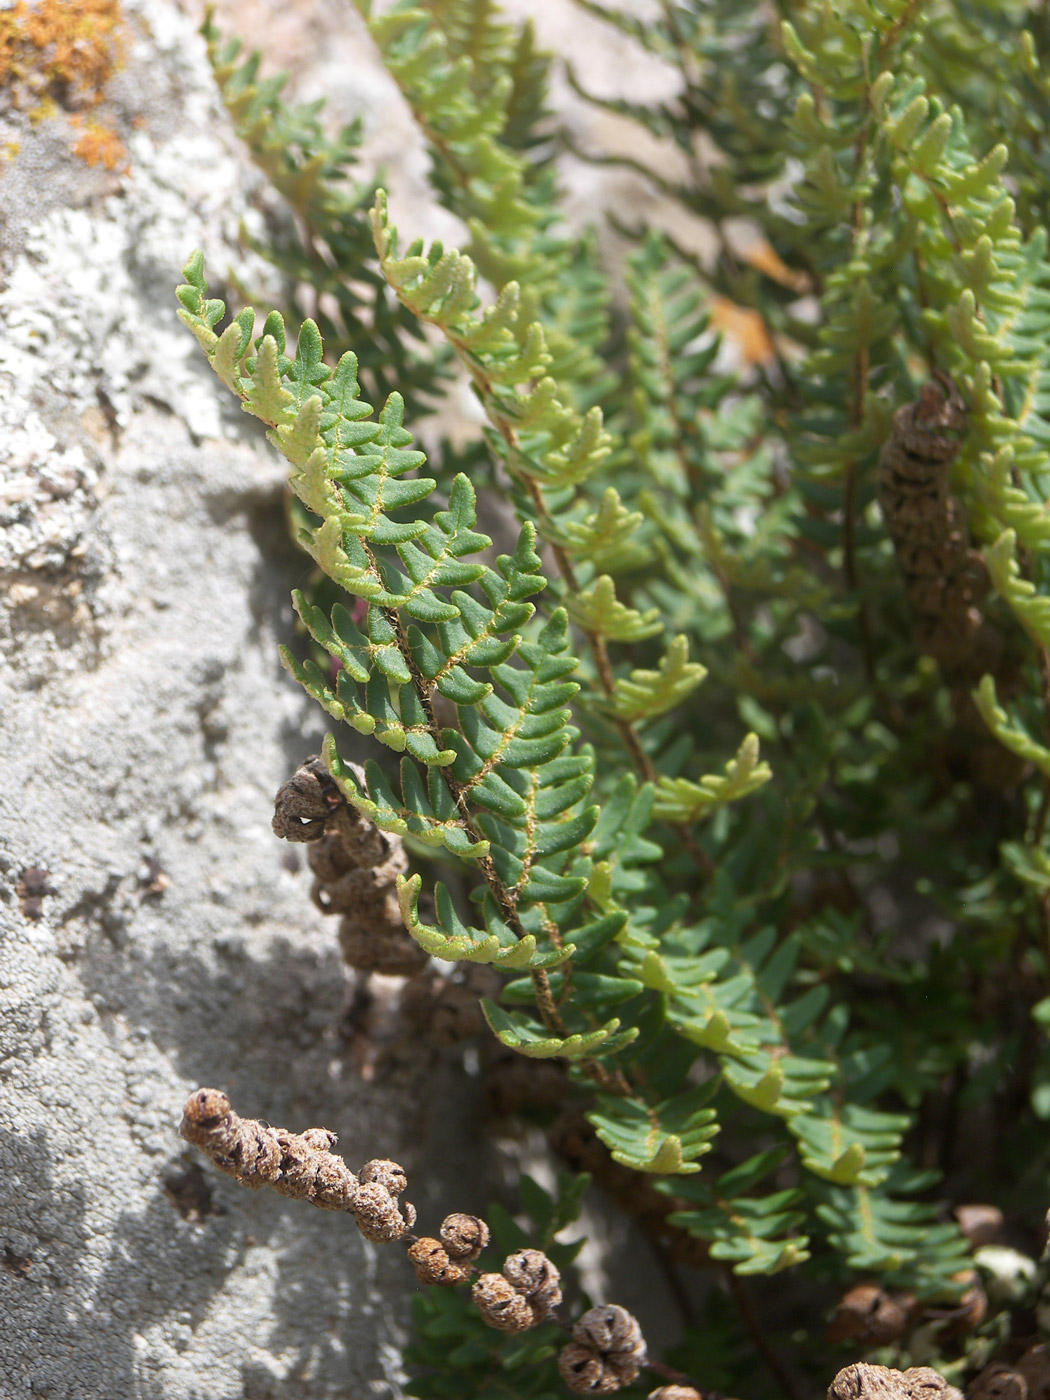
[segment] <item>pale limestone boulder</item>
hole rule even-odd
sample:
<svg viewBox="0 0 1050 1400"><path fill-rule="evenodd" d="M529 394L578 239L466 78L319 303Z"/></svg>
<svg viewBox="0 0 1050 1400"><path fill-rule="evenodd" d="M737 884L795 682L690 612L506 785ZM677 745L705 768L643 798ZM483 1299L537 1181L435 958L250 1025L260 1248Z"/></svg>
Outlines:
<svg viewBox="0 0 1050 1400"><path fill-rule="evenodd" d="M352 1070L340 1029L348 989L334 930L309 903L309 874L269 830L274 791L319 743L323 717L280 668L276 646L292 634L289 591L307 571L286 533L281 461L215 378L175 313L174 288L187 255L203 246L214 282L235 272L264 291L272 274L237 248L258 184L218 103L194 22L167 0L127 0L124 58L97 109L126 146L126 170L87 165L72 152L78 132L61 106L37 123L0 97L0 912L0 1394L66 1400L391 1396L401 1393L398 1356L415 1279L399 1248L365 1244L352 1222L268 1194L250 1194L202 1163L177 1134L184 1098L199 1083L221 1084L245 1111L300 1130L322 1124L338 1132L349 1162L389 1156L405 1163L419 1208L441 1195L444 1164L461 1174L459 1206L471 1174L448 1137L440 1064L406 1046L371 1083Z"/></svg>

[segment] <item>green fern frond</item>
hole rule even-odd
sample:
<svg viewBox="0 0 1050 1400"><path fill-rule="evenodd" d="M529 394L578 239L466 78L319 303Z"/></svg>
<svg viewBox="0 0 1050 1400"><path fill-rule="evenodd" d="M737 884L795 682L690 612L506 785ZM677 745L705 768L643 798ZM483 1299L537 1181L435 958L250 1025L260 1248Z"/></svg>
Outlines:
<svg viewBox="0 0 1050 1400"><path fill-rule="evenodd" d="M326 363L317 327L305 322L290 356L281 317L271 314L253 346L251 313L244 313L215 338L222 311L209 302L200 259L194 258L181 291L182 314L245 407L269 425L271 440L290 461L292 488L320 524L303 527L301 541L330 579L362 602L353 612L339 602L326 611L301 593L295 598L300 616L315 644L336 663L332 672L285 654L289 669L330 713L402 756L398 782L373 761L366 764L363 786L327 737L324 761L346 799L382 828L464 860L480 875L477 924L466 921L443 883L435 887L435 922L425 922L418 913L419 876L400 882L400 901L405 925L426 951L442 958L490 963L503 972L524 971L528 977L505 988L505 1006L485 1005L494 1034L525 1056L594 1062L623 1052L640 1033L607 1011L646 992L642 982L618 970L612 951L626 919L615 903L617 892L637 884L636 863L660 854L641 837L652 807L627 789L599 821L600 808L589 801L594 756L579 747L569 705L578 690L567 616L559 607L534 623L531 598L545 588L532 525L523 525L515 552L483 563L491 540L477 529L474 490L465 475L454 479L446 503L435 506L436 481L419 473L425 462L403 425L403 403L395 393L377 416L360 400L354 356L346 352L334 368ZM439 697L455 709L456 724L439 724L434 706ZM466 297L453 274L445 287L465 305ZM576 950L582 967L571 972L572 1001L563 999Z"/></svg>
<svg viewBox="0 0 1050 1400"><path fill-rule="evenodd" d="M811 1110L792 1117L789 1127L798 1142L803 1164L817 1176L838 1184L874 1186L881 1184L893 1163L899 1159L903 1135L910 1121L906 1115L886 1113L855 1104L848 1104L840 1110L828 1103L815 1113Z"/></svg>
<svg viewBox="0 0 1050 1400"><path fill-rule="evenodd" d="M667 653L661 658L658 670L635 670L617 682L614 697L614 713L620 718L633 722L654 718L681 704L702 682L707 673L706 668L688 660L688 640L681 635L673 639Z"/></svg>
<svg viewBox="0 0 1050 1400"><path fill-rule="evenodd" d="M712 1096L709 1088L701 1087L677 1094L674 1098L648 1107L633 1100L599 1096L595 1108L587 1115L600 1138L610 1150L614 1161L636 1170L658 1175L687 1176L699 1171L698 1158L711 1150L712 1141L719 1129L716 1112L708 1105Z"/></svg>
<svg viewBox="0 0 1050 1400"><path fill-rule="evenodd" d="M569 486L586 479L607 456L609 447L598 408L582 415L560 399L555 381L543 373L550 359L541 323L523 324L519 313L520 291L515 283L505 285L495 305L477 317L476 269L469 257L435 243L425 256L421 242L411 246L403 258L398 255L396 233L389 225L385 198L380 191L371 217L382 270L401 301L421 320L442 329L468 369L496 430L491 441L511 474L549 486Z"/></svg>
<svg viewBox="0 0 1050 1400"><path fill-rule="evenodd" d="M894 1194L883 1194L863 1186L831 1189L825 1202L817 1206L817 1213L830 1230L830 1242L845 1255L853 1268L866 1271L877 1270L891 1285L914 1288L920 1297L942 1297L960 1293L963 1285L957 1276L967 1260L967 1243L954 1222L939 1222L935 1207L906 1197L928 1188L936 1179L936 1174L907 1171L897 1167L887 1184Z"/></svg>
<svg viewBox="0 0 1050 1400"><path fill-rule="evenodd" d="M978 712L990 731L1005 748L1027 762L1031 763L1050 779L1050 749L1041 744L1016 723L1012 723L1006 710L998 704L994 680L990 675L986 675L972 697Z"/></svg>
<svg viewBox="0 0 1050 1400"><path fill-rule="evenodd" d="M447 373L440 357L421 353L415 319L390 295L375 263L368 212L375 195L375 182L356 178L363 129L357 120L330 137L322 122L323 101L293 106L282 97L287 75L260 78L261 56L254 52L242 61L239 40L224 40L209 9L201 29L221 98L252 158L297 216L286 231L266 241L248 239L254 249L274 263L296 288L308 285L320 334L336 357L352 346L359 355L361 373L382 397L395 388L422 399L434 397Z"/></svg>
<svg viewBox="0 0 1050 1400"><path fill-rule="evenodd" d="M804 1262L809 1258L809 1239L803 1234L795 1233L806 1220L803 1193L793 1187L762 1196L750 1194L755 1186L784 1160L783 1152L776 1149L758 1154L720 1176L715 1184L699 1180L662 1184L658 1188L679 1197L688 1208L674 1210L668 1220L701 1240L711 1241L711 1257L730 1262L737 1274L772 1274Z"/></svg>
<svg viewBox="0 0 1050 1400"><path fill-rule="evenodd" d="M725 776L710 775L698 780L661 778L657 785L656 806L657 815L668 821L689 823L707 817L717 808L750 795L771 779L772 773L768 764L759 760L759 740L753 732L745 737L735 757L726 764Z"/></svg>

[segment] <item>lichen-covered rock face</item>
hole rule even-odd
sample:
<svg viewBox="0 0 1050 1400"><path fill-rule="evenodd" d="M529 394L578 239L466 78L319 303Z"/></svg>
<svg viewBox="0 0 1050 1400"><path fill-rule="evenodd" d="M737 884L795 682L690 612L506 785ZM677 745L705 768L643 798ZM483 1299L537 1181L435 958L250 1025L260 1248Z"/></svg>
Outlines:
<svg viewBox="0 0 1050 1400"><path fill-rule="evenodd" d="M221 111L193 20L167 0L126 0L120 8L122 52L92 113L120 138L125 154L115 169L85 161L72 112L54 98L43 117L0 95L4 206L0 226L0 1265L5 1395L92 1396L301 1396L306 1372L315 1399L397 1390L395 1357L414 1277L397 1251L374 1251L347 1220L241 1190L177 1137L182 1102L195 1083L218 1082L277 1121L329 1123L358 1158L395 1156L410 1166L428 1146L419 1103L433 1098L429 1051L367 1086L349 1069L337 1032L347 987L334 929L310 903L310 872L270 830L274 791L319 744L324 720L279 668L276 646L291 635L290 589L304 574L284 523L282 465L214 377L175 314L180 268L195 245L265 295L276 295L264 264L245 261L236 241L258 185ZM49 97L25 72L34 102Z"/></svg>

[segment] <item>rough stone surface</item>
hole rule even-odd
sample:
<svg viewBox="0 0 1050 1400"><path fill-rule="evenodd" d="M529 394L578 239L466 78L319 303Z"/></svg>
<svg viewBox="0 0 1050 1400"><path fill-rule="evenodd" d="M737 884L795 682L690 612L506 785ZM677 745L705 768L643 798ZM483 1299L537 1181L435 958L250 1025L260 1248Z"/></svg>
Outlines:
<svg viewBox="0 0 1050 1400"><path fill-rule="evenodd" d="M218 106L193 22L166 0L129 0L126 56L104 104L129 150L127 174L90 168L73 157L66 113L33 124L17 110L0 111L0 137L21 143L0 177L0 954L0 1397L160 1400L400 1395L397 1355L414 1280L400 1249L363 1243L352 1222L267 1193L251 1194L202 1164L176 1134L185 1095L200 1083L222 1085L240 1111L298 1130L322 1124L337 1131L351 1166L378 1155L404 1161L421 1210L440 1187L446 1127L433 1065L406 1050L381 1081L364 1082L352 1069L338 1030L348 991L333 928L309 905L309 873L270 832L273 792L319 741L318 715L280 668L275 648L292 631L288 592L305 571L286 534L280 462L218 383L175 316L173 285L190 250L202 245L216 282L234 267L259 286L266 269L245 266L236 237L256 183Z"/></svg>

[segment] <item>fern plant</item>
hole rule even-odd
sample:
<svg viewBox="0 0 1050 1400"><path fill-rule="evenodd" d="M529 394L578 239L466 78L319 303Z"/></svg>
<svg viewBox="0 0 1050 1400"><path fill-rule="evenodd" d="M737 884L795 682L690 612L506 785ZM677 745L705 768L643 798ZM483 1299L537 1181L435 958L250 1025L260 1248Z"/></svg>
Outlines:
<svg viewBox="0 0 1050 1400"><path fill-rule="evenodd" d="M333 734L323 759L345 802L417 855L417 873L398 877L401 914L412 937L435 959L490 965L504 980L482 1006L491 1035L525 1059L561 1061L611 1172L628 1172L663 1205L655 1214L726 1278L736 1315L708 1300L707 1351L687 1334L682 1353L700 1387L725 1374L745 1331L781 1388L827 1381L822 1324L838 1300L842 1360L929 1361L959 1381L1024 1339L1039 1275L1009 1295L979 1273L1000 1268L951 1215L968 1197L993 1201L1032 1256L1047 1199L1047 939L1050 880L1050 574L1050 275L1044 227L1049 36L1039 6L796 1L773 8L662 0L656 18L577 0L675 70L675 95L652 105L602 100L686 157L676 180L609 151L711 227L708 260L643 226L622 266L601 266L593 232L570 230L558 214L557 128L545 95L550 59L488 0L400 0L381 14L360 9L429 146L434 194L469 230L464 250L400 240L372 178L353 183L357 131L325 137L317 108L293 109L206 24L217 81L245 139L306 232L272 253L306 295L340 309L288 336L282 314L227 313L209 294L199 254L186 265L180 312L216 372L288 460L300 540L325 582L294 597L313 654L284 653L287 668L337 723L380 745L360 775ZM424 1314L414 1359L440 1373L448 1337L462 1338L463 1378L421 1380L418 1394L494 1394L477 1324L446 1294ZM423 455L406 426L456 373L466 374L485 418L476 442ZM519 532L500 554L478 526L475 479L513 505ZM900 1321L881 1333L846 1305L858 1285L892 1301ZM735 356L717 333L734 307L760 332ZM763 1278L789 1269L805 1306L803 1326ZM548 1394L540 1346L525 1350L533 1394Z"/></svg>

